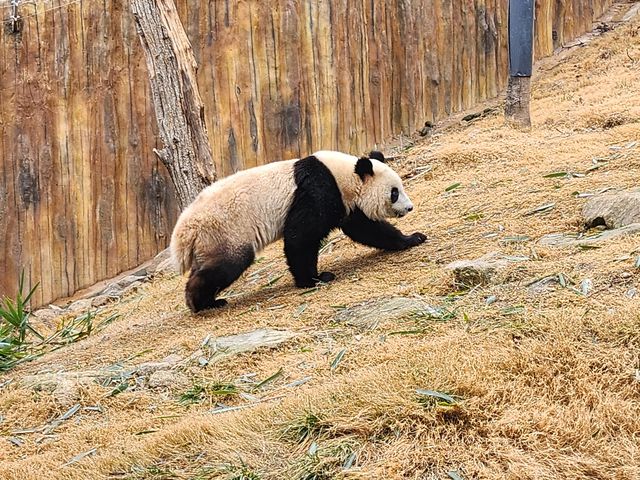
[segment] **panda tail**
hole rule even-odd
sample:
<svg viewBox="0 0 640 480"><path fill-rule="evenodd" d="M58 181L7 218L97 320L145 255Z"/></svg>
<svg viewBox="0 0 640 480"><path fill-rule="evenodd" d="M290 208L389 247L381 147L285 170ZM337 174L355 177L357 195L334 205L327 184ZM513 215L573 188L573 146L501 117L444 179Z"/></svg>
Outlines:
<svg viewBox="0 0 640 480"><path fill-rule="evenodd" d="M196 236L193 235L188 238L183 238L179 239L174 237L171 242L170 249L174 265L181 275L183 274L191 269L194 259L194 247Z"/></svg>

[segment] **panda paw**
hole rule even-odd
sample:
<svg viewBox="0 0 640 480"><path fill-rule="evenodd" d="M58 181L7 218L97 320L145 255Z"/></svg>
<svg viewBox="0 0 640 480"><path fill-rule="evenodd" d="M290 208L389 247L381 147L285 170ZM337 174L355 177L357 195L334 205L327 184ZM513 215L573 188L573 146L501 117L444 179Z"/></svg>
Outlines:
<svg viewBox="0 0 640 480"><path fill-rule="evenodd" d="M318 275L318 279L320 282L327 283L331 282L331 281L335 280L336 276L336 275L331 272L323 272Z"/></svg>
<svg viewBox="0 0 640 480"><path fill-rule="evenodd" d="M419 245L423 243L427 240L427 236L422 233L418 232L416 232L407 237L407 248L410 248Z"/></svg>

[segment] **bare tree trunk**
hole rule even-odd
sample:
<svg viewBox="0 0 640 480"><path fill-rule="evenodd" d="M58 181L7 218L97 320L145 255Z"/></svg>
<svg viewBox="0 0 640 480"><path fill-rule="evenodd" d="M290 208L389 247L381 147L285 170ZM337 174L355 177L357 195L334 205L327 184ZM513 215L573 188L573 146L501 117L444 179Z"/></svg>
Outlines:
<svg viewBox="0 0 640 480"><path fill-rule="evenodd" d="M156 117L163 146L161 150L154 150L168 170L175 187L180 207L184 208L193 200L202 189L216 180L216 173L208 140L204 112L204 106L197 87L196 76L197 66L191 45L180 20L173 0L131 0L131 8L146 59Z"/></svg>

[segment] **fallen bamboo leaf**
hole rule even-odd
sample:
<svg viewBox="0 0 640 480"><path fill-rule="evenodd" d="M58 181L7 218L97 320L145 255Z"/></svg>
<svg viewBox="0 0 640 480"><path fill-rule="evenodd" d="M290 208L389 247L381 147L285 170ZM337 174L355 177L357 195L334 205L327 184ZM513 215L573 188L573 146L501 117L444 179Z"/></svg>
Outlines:
<svg viewBox="0 0 640 480"><path fill-rule="evenodd" d="M530 216L535 214L547 212L551 210L555 207L555 203L550 203L538 207L525 213L524 216Z"/></svg>
<svg viewBox="0 0 640 480"><path fill-rule="evenodd" d="M15 446L18 447L22 447L24 444L24 440L23 440L18 437L7 437L7 440Z"/></svg>
<svg viewBox="0 0 640 480"><path fill-rule="evenodd" d="M342 349L337 355L332 362L330 367L331 371L335 371L341 362L346 352L346 349Z"/></svg>
<svg viewBox="0 0 640 480"><path fill-rule="evenodd" d="M593 250L602 248L602 246L593 244L579 244L578 247L583 250Z"/></svg>
<svg viewBox="0 0 640 480"><path fill-rule="evenodd" d="M308 307L308 303L304 303L297 308L293 316L295 317L293 318L298 318Z"/></svg>
<svg viewBox="0 0 640 480"><path fill-rule="evenodd" d="M356 452L352 452L349 456L345 461L343 465L343 469L346 470L350 469L353 465L357 457L357 456Z"/></svg>
<svg viewBox="0 0 640 480"><path fill-rule="evenodd" d="M445 403L453 405L453 404L457 403L454 398L446 394L437 391L422 389L417 389L416 392L418 395L423 396L432 397L444 401Z"/></svg>
<svg viewBox="0 0 640 480"><path fill-rule="evenodd" d="M567 286L567 283L565 278L563 274L561 273L559 273L558 276L558 281L559 283L563 288Z"/></svg>
<svg viewBox="0 0 640 480"><path fill-rule="evenodd" d="M461 183L455 183L445 188L445 192L449 192L454 190L460 187L461 185Z"/></svg>
<svg viewBox="0 0 640 480"><path fill-rule="evenodd" d="M274 381L280 377L283 373L283 369L281 368L272 375L266 379L260 382L255 386L255 390L257 390Z"/></svg>
<svg viewBox="0 0 640 480"><path fill-rule="evenodd" d="M453 480L465 480L455 471L450 471L446 474Z"/></svg>
<svg viewBox="0 0 640 480"><path fill-rule="evenodd" d="M587 173L594 171L604 166L608 166L608 162L602 162L600 163L596 163L587 169L586 172Z"/></svg>
<svg viewBox="0 0 640 480"><path fill-rule="evenodd" d="M555 172L544 175L543 174L543 178L556 178L567 177L571 175L571 173L570 172L562 171L560 172Z"/></svg>
<svg viewBox="0 0 640 480"><path fill-rule="evenodd" d="M317 442L314 441L310 446L308 451L308 455L310 456L314 456L317 452L318 450L318 446Z"/></svg>
<svg viewBox="0 0 640 480"><path fill-rule="evenodd" d="M319 290L319 287L313 287L313 288L306 290L300 293L301 296L308 295L315 293Z"/></svg>
<svg viewBox="0 0 640 480"><path fill-rule="evenodd" d="M314 377L308 376L292 382L284 386L286 388L296 387L304 384L310 381Z"/></svg>
<svg viewBox="0 0 640 480"><path fill-rule="evenodd" d="M46 435L53 433L53 431L65 421L72 417L74 415L80 410L81 406L80 404L76 404L73 406L63 414L49 423L43 430L43 434Z"/></svg>
<svg viewBox="0 0 640 480"><path fill-rule="evenodd" d="M270 279L267 283L262 286L262 288L267 288L274 285L276 283L285 275L283 274L277 276L272 279Z"/></svg>
<svg viewBox="0 0 640 480"><path fill-rule="evenodd" d="M527 242L531 240L532 239L528 236L524 235L517 235L513 236L508 236L501 239L500 242L504 244L521 243Z"/></svg>
<svg viewBox="0 0 640 480"><path fill-rule="evenodd" d="M107 398L112 397L121 393L125 391L129 387L129 383L128 381L124 381L117 386L107 394Z"/></svg>
<svg viewBox="0 0 640 480"><path fill-rule="evenodd" d="M97 448L93 448L85 452L79 454L71 458L69 461L62 465L62 467L68 466L78 462L88 456L95 454L97 450Z"/></svg>

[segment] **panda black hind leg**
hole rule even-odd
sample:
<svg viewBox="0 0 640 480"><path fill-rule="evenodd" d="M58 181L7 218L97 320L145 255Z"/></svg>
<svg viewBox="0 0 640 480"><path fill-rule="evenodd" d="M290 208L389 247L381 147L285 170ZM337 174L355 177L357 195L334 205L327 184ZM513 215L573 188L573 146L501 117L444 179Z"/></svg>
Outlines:
<svg viewBox="0 0 640 480"><path fill-rule="evenodd" d="M233 283L252 263L255 257L252 247L245 247L234 253L216 255L199 267L192 269L185 291L186 302L191 311L195 313L212 308L219 308L226 305L227 301L223 299L216 299L217 295Z"/></svg>

